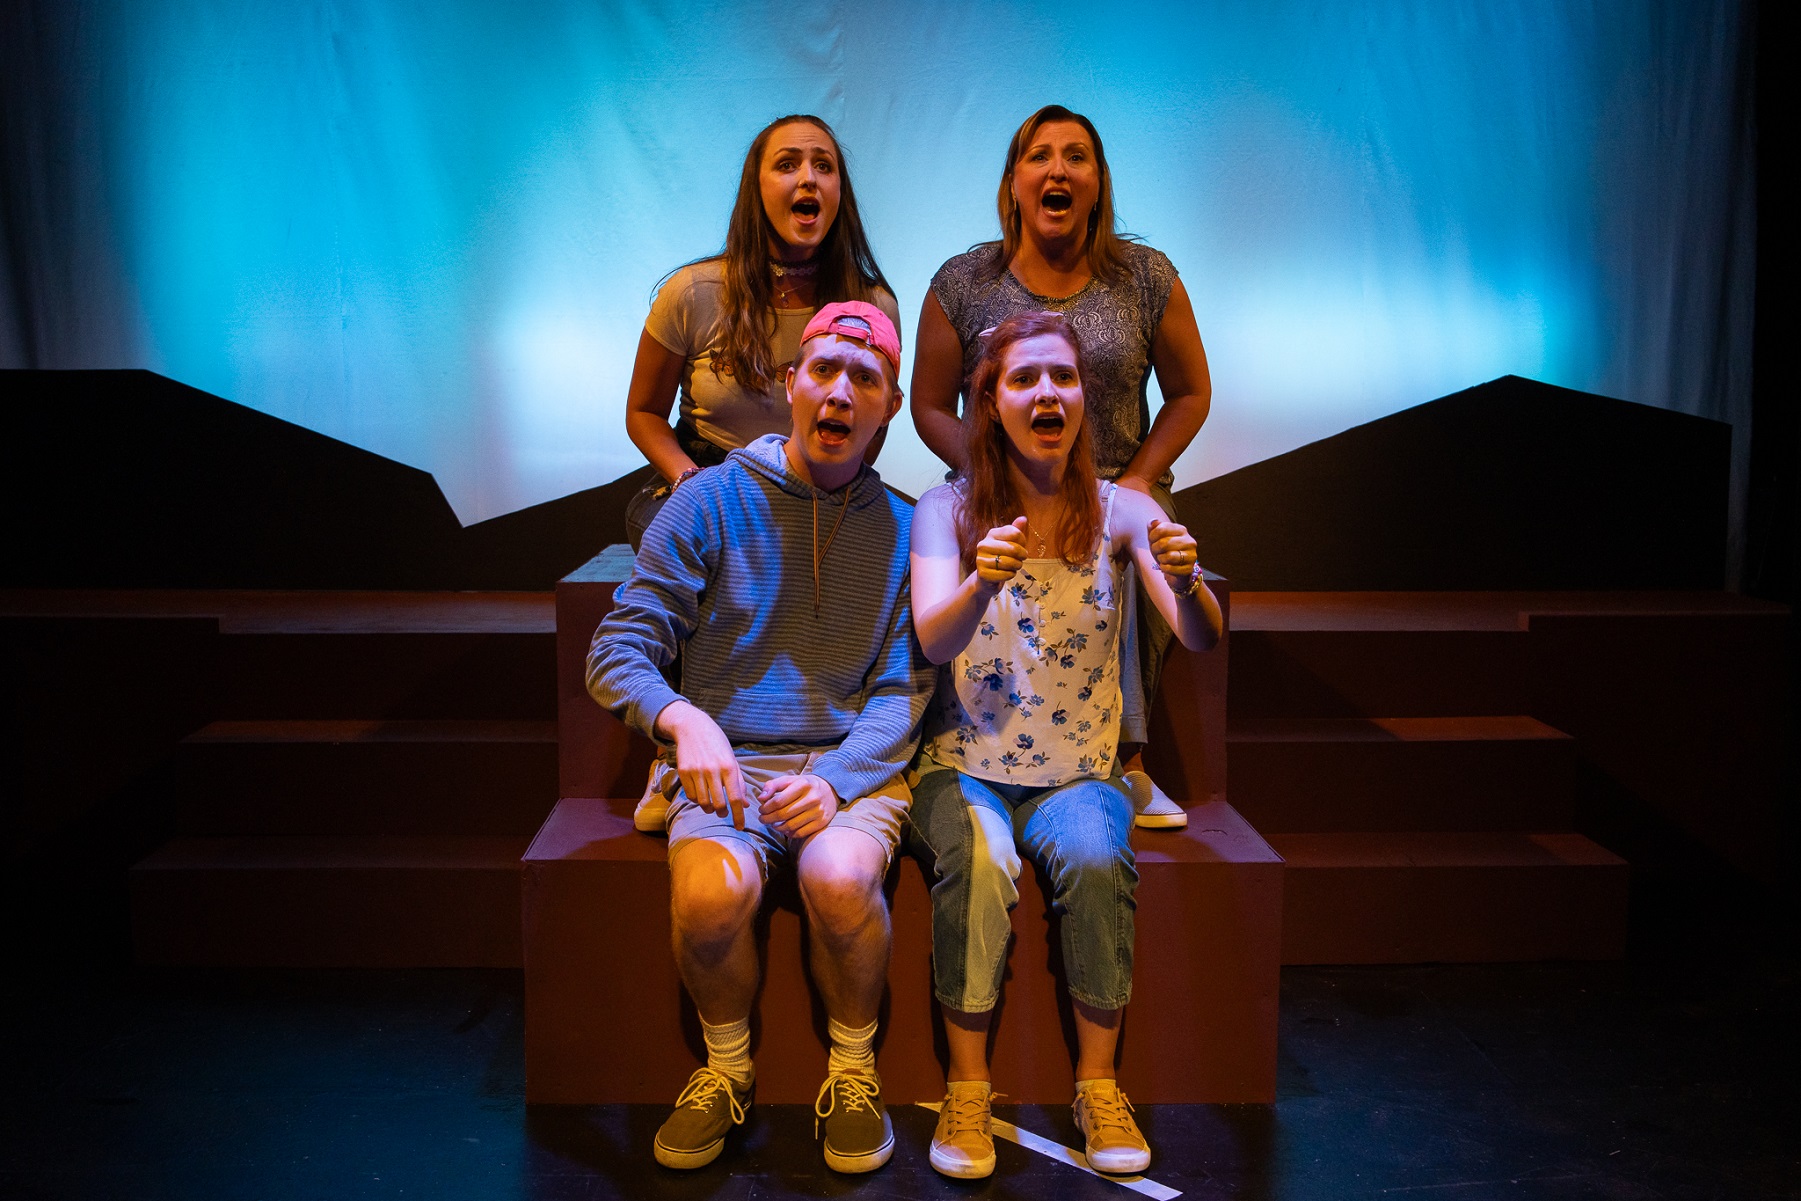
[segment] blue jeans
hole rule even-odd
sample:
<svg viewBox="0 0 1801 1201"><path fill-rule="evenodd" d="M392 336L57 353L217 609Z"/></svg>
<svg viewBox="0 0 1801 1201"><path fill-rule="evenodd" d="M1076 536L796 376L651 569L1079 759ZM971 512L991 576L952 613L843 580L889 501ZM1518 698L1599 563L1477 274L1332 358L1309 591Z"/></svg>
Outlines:
<svg viewBox="0 0 1801 1201"><path fill-rule="evenodd" d="M935 996L944 1005L965 1012L987 1012L998 1002L1011 927L1009 913L1017 901L1021 851L1050 876L1052 909L1060 916L1060 940L1070 996L1097 1009L1120 1009L1130 1000L1138 875L1128 838L1134 814L1130 799L1114 781L1086 779L1047 789L988 782L922 759L923 774L914 788L907 847L925 867L932 893Z"/></svg>

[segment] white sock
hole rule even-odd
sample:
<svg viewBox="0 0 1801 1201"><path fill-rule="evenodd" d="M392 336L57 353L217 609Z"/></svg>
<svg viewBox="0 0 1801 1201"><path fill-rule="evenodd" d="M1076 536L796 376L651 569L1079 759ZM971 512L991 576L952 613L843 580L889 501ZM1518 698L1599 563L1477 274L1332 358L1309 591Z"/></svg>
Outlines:
<svg viewBox="0 0 1801 1201"><path fill-rule="evenodd" d="M725 1074L741 1085L749 1084L755 1075L750 1053L750 1023L747 1017L738 1021L719 1025L710 1025L702 1021L701 1027L708 1054L708 1066Z"/></svg>
<svg viewBox="0 0 1801 1201"><path fill-rule="evenodd" d="M1104 1083L1116 1086L1116 1078L1095 1078L1086 1080L1078 1080L1075 1082L1076 1092L1079 1094L1088 1088L1098 1084Z"/></svg>
<svg viewBox="0 0 1801 1201"><path fill-rule="evenodd" d="M828 1072L857 1071L871 1076L876 1071L873 1044L877 1031L877 1022L872 1022L861 1029L849 1027L833 1019L828 1018L827 1030L831 1043L828 1061Z"/></svg>

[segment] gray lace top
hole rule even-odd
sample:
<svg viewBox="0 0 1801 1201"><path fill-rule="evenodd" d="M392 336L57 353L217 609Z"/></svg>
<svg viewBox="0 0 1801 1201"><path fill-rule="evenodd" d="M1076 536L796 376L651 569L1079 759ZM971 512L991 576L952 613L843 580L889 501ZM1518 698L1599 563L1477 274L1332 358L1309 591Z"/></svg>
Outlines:
<svg viewBox="0 0 1801 1201"><path fill-rule="evenodd" d="M1027 290L1009 271L991 279L986 271L999 244L989 242L948 260L931 280L931 288L962 344L964 376L967 380L979 354L979 334L1020 313L1047 310L1062 312L1076 328L1088 367L1084 391L1097 471L1106 479L1118 478L1134 456L1150 427L1147 388L1151 370L1150 351L1178 273L1165 255L1140 243L1123 244L1130 275L1113 287L1096 277L1071 297L1041 297Z"/></svg>

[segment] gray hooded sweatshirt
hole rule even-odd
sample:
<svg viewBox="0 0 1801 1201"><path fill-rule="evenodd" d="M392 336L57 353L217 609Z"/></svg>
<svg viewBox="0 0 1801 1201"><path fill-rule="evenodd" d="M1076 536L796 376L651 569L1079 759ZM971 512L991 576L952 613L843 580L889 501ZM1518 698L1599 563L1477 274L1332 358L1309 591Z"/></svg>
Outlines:
<svg viewBox="0 0 1801 1201"><path fill-rule="evenodd" d="M828 494L803 481L788 467L783 436L769 435L730 453L724 464L695 476L673 493L646 531L632 576L615 593L615 606L596 631L587 661L587 687L595 700L649 738L661 709L682 698L711 715L737 749L754 751L831 748L813 767L846 804L877 789L903 770L914 752L920 721L936 677L912 635L908 568L911 507L884 489L876 472L865 466L846 488ZM660 674L682 648L682 693L675 692Z"/></svg>

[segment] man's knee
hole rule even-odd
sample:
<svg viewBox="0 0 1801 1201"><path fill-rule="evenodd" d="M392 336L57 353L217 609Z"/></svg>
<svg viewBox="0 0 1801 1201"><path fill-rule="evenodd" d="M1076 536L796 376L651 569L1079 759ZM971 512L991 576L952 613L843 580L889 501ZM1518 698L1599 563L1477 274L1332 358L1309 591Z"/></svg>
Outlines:
<svg viewBox="0 0 1801 1201"><path fill-rule="evenodd" d="M671 862L672 919L678 937L701 943L728 941L754 919L761 900L762 885L760 868L753 852L728 840L697 839L680 847Z"/></svg>
<svg viewBox="0 0 1801 1201"><path fill-rule="evenodd" d="M824 844L822 834L801 858L798 868L800 891L810 919L827 937L848 937L865 928L872 916L880 912L884 905L881 888L887 860L876 843L860 833L847 832L851 835Z"/></svg>

